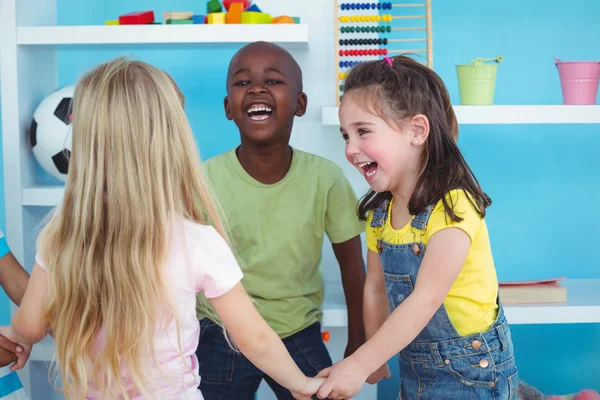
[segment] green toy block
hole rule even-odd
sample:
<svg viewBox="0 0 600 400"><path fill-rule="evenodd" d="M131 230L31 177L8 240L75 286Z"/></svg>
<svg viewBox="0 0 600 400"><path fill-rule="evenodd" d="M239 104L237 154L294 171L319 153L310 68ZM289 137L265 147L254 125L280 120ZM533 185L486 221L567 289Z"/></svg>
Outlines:
<svg viewBox="0 0 600 400"><path fill-rule="evenodd" d="M193 24L193 20L188 20L174 19L172 20L168 20L167 19L166 24Z"/></svg>
<svg viewBox="0 0 600 400"><path fill-rule="evenodd" d="M254 12L241 12L241 24L270 24L272 19L270 14Z"/></svg>
<svg viewBox="0 0 600 400"><path fill-rule="evenodd" d="M300 24L300 17L292 17L292 20L293 18L295 24Z"/></svg>
<svg viewBox="0 0 600 400"><path fill-rule="evenodd" d="M207 14L214 13L218 13L222 12L222 7L221 3L217 0L209 0L207 4Z"/></svg>

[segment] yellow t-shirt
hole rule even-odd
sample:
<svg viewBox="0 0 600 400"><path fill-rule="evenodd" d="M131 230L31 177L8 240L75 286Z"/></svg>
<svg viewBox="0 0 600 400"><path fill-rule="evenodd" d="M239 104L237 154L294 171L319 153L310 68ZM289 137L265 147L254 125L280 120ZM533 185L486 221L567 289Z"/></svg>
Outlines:
<svg viewBox="0 0 600 400"><path fill-rule="evenodd" d="M429 239L433 234L445 228L453 227L461 229L468 234L471 240L471 244L466 260L460 273L444 300L445 307L451 321L459 334L463 336L485 331L490 327L495 320L498 308L496 302L498 291L498 283L486 224L472 205L463 190L452 190L446 197L450 205L454 204L454 214L464 219L459 222L454 222L446 215L442 201L438 202L432 212L425 233L421 236L422 231L411 226L410 222L400 229L396 230L391 225L391 201L389 207L390 212L381 233L382 240L390 244L406 244L421 240L426 247ZM377 252L377 229L370 226L373 210L371 210L367 219L366 232L367 245L370 250Z"/></svg>

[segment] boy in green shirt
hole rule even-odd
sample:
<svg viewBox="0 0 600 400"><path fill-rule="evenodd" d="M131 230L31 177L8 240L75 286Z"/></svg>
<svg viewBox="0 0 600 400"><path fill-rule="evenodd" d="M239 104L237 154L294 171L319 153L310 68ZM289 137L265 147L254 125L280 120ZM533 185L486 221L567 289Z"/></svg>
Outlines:
<svg viewBox="0 0 600 400"><path fill-rule="evenodd" d="M225 108L227 118L234 121L240 131L241 145L235 149L206 161L206 170L227 220L233 246L244 274L242 284L256 302L258 311L283 340L292 356L305 374L313 377L321 370L331 365L331 359L322 340L320 323L324 296L324 283L321 268L321 253L325 232L333 245L334 254L339 262L348 309L348 341L346 357L364 343L364 329L362 319L362 303L365 274L360 235L364 228L356 213L357 197L340 167L325 159L290 147L289 143L294 117L305 114L307 98L302 89L302 73L297 63L287 51L271 43L255 42L242 48L232 59L228 69ZM197 353L200 365L201 390L205 398L213 400L253 399L262 379L266 380L279 399L292 399L291 393L266 376L239 353L233 351L223 336L222 329L210 319L205 300L200 297L197 312L201 325L201 334Z"/></svg>

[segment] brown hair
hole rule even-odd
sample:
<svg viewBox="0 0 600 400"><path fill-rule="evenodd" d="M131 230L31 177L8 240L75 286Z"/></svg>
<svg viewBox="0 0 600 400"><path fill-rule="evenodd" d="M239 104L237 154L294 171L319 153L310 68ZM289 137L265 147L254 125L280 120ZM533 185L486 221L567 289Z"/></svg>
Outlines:
<svg viewBox="0 0 600 400"><path fill-rule="evenodd" d="M423 211L429 205L434 205L441 200L448 216L455 222L463 220L453 212L453 204L448 204L447 193L454 189L462 189L482 218L485 217L485 208L491 205L491 200L484 192L457 146L458 132L458 125L448 92L442 80L433 70L406 56L396 57L362 63L351 70L344 83L344 97L351 95L352 99L361 103L392 126L401 126L407 120L418 114L423 114L429 119L430 129L422 159L421 172L408 205L411 216ZM368 211L378 206L383 201L392 197L391 192L376 192L371 189L361 200L358 207L359 218L366 220Z"/></svg>

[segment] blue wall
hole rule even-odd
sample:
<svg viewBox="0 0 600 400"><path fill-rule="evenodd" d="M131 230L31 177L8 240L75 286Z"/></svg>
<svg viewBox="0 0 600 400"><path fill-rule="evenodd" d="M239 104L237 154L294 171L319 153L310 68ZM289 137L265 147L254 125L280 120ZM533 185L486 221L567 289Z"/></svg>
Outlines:
<svg viewBox="0 0 600 400"><path fill-rule="evenodd" d="M488 222L500 280L561 276L573 278L600 278L600 253L592 251L599 239L600 214L596 212L600 198L600 169L596 164L600 148L600 130L599 126L549 125L461 126L460 145L471 166L494 202L489 211ZM600 3L596 0L580 0L569 4L562 0L511 0L488 2L477 0L433 1L434 67L448 85L454 104L459 103L454 64L470 62L474 57L493 57L501 53L505 60L499 67L495 100L497 104L561 104L561 95L557 72L553 62L554 56L566 60L600 59ZM59 59L60 84L68 84L94 65L118 55L133 54L168 71L181 86L188 99L187 110L204 158L234 147L239 141L234 125L225 119L222 107L226 66L234 50L205 50L183 46L175 50L171 47L107 48L101 51L82 48L63 50ZM573 392L588 387L600 390L600 324L586 325L545 325L512 327L521 378L549 393ZM164 10L165 2L153 0L108 0L91 4L76 0L58 0L60 24L100 24L121 14L138 9ZM168 4L171 9L203 10L205 1L177 0ZM390 379L380 385L380 399L394 398L399 380ZM393 371L397 375L397 367L392 363ZM0 320L8 317L0 312Z"/></svg>

